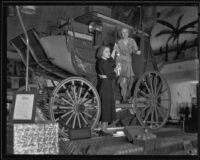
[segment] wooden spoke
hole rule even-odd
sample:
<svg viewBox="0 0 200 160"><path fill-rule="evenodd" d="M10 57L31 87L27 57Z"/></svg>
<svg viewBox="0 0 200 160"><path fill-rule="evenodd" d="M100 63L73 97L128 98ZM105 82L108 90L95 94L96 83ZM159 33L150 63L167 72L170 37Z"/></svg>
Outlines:
<svg viewBox="0 0 200 160"><path fill-rule="evenodd" d="M138 103L148 104L150 101L151 100L146 100L142 101L140 100L135 101Z"/></svg>
<svg viewBox="0 0 200 160"><path fill-rule="evenodd" d="M91 104L92 99L87 99L81 103L87 104L89 104L87 103Z"/></svg>
<svg viewBox="0 0 200 160"><path fill-rule="evenodd" d="M60 119L59 118L63 118L68 115L72 113L74 111L72 110L68 112L62 115L62 116L56 119L56 121Z"/></svg>
<svg viewBox="0 0 200 160"><path fill-rule="evenodd" d="M60 118L61 117L57 118L54 120L57 122Z"/></svg>
<svg viewBox="0 0 200 160"><path fill-rule="evenodd" d="M158 97L162 96L164 92L165 93L167 90L167 88L166 88L162 91L160 92L162 93L158 93Z"/></svg>
<svg viewBox="0 0 200 160"><path fill-rule="evenodd" d="M76 88L77 87L73 86L73 89L74 99L77 104L77 97L76 92Z"/></svg>
<svg viewBox="0 0 200 160"><path fill-rule="evenodd" d="M89 93L87 90L86 92L83 97L83 98L80 99L79 103L82 103L85 99L85 98Z"/></svg>
<svg viewBox="0 0 200 160"><path fill-rule="evenodd" d="M147 113L147 115L145 117L144 121L146 121L150 114L152 110L152 106L151 106Z"/></svg>
<svg viewBox="0 0 200 160"><path fill-rule="evenodd" d="M72 118L72 117L75 113L74 111L70 116L66 122L66 127L70 121Z"/></svg>
<svg viewBox="0 0 200 160"><path fill-rule="evenodd" d="M140 89L138 93L142 93L143 96L147 98L151 98L149 97L151 96L145 93L141 90Z"/></svg>
<svg viewBox="0 0 200 160"><path fill-rule="evenodd" d="M157 107L154 108L155 114L156 122L159 122L158 115Z"/></svg>
<svg viewBox="0 0 200 160"><path fill-rule="evenodd" d="M77 114L75 113L73 124L72 128L76 127L75 126Z"/></svg>
<svg viewBox="0 0 200 160"><path fill-rule="evenodd" d="M61 101L62 100L72 106L74 105L68 101L68 100L63 97L61 97Z"/></svg>
<svg viewBox="0 0 200 160"><path fill-rule="evenodd" d="M152 94L149 87L148 86L146 82L147 81L143 81L143 82L149 93L150 94Z"/></svg>
<svg viewBox="0 0 200 160"><path fill-rule="evenodd" d="M80 115L86 125L88 125L88 124L83 115L82 114L81 112Z"/></svg>
<svg viewBox="0 0 200 160"><path fill-rule="evenodd" d="M81 112L90 118L92 118L92 114L91 116L90 114L86 112Z"/></svg>
<svg viewBox="0 0 200 160"><path fill-rule="evenodd" d="M75 85L74 82L76 81L72 80L71 80L73 86Z"/></svg>
<svg viewBox="0 0 200 160"><path fill-rule="evenodd" d="M75 103L68 91L67 89L66 92L68 96L72 102L74 105Z"/></svg>
<svg viewBox="0 0 200 160"><path fill-rule="evenodd" d="M94 110L98 109L98 106L86 106L85 110Z"/></svg>
<svg viewBox="0 0 200 160"><path fill-rule="evenodd" d="M77 117L79 126L81 129L81 125L79 113L78 112Z"/></svg>
<svg viewBox="0 0 200 160"><path fill-rule="evenodd" d="M148 80L150 85L151 94L154 94L154 90L153 87L151 74L150 73L147 77Z"/></svg>
<svg viewBox="0 0 200 160"><path fill-rule="evenodd" d="M59 108L60 109L73 109L75 107L71 106L59 105L53 105L52 108L55 109Z"/></svg>
<svg viewBox="0 0 200 160"><path fill-rule="evenodd" d="M74 111L72 110L62 115L61 118L63 118L67 116L68 115Z"/></svg>
<svg viewBox="0 0 200 160"><path fill-rule="evenodd" d="M64 83L62 87L65 89L66 89L66 85L65 87Z"/></svg>
<svg viewBox="0 0 200 160"><path fill-rule="evenodd" d="M75 80L70 81L72 82L71 90L73 91L74 99L77 104L77 97L76 93Z"/></svg>
<svg viewBox="0 0 200 160"><path fill-rule="evenodd" d="M64 127L62 127L61 131L63 132L64 131Z"/></svg>
<svg viewBox="0 0 200 160"><path fill-rule="evenodd" d="M162 83L160 81L156 94L158 95L162 86Z"/></svg>
<svg viewBox="0 0 200 160"><path fill-rule="evenodd" d="M149 104L143 108L142 111L143 112L148 108L150 107L150 104Z"/></svg>
<svg viewBox="0 0 200 160"><path fill-rule="evenodd" d="M157 74L156 74L153 81L154 85L154 94L158 93L157 92Z"/></svg>
<svg viewBox="0 0 200 160"><path fill-rule="evenodd" d="M81 96L83 86L83 82L81 82L81 85L78 96L78 103Z"/></svg>

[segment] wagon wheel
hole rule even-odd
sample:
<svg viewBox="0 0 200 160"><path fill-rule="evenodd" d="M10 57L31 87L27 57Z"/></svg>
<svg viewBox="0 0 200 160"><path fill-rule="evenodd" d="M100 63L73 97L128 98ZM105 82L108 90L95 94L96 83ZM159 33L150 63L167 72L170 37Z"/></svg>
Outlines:
<svg viewBox="0 0 200 160"><path fill-rule="evenodd" d="M99 119L100 113L101 112L100 107L100 99L98 94L95 88L89 81L83 78L77 77L71 77L67 79L66 79L59 83L55 89L53 90L51 99L50 100L50 111L51 119L54 121L59 123L60 132L62 136L67 136L68 129L73 128L83 128L87 127L91 128L91 130L95 127Z"/></svg>
<svg viewBox="0 0 200 160"><path fill-rule="evenodd" d="M46 94L47 93L41 93L39 90L38 85L34 84L29 84L27 88L29 92L30 91L35 91L33 92L37 93L37 101L36 106L37 104L36 113L38 120L47 121L45 120L50 120L50 116L49 112L48 105L47 101L48 97ZM17 92L21 92L25 91L26 87L24 86L20 87L17 91Z"/></svg>
<svg viewBox="0 0 200 160"><path fill-rule="evenodd" d="M136 84L134 92L136 114L137 118L142 126L149 129L157 129L163 126L166 122L169 116L171 107L171 96L169 87L166 81L161 75L161 74L155 71L147 71L141 76Z"/></svg>

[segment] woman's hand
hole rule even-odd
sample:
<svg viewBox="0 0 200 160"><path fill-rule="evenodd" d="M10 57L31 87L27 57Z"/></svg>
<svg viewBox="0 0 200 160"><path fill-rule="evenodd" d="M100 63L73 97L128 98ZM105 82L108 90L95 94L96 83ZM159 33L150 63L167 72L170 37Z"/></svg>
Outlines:
<svg viewBox="0 0 200 160"><path fill-rule="evenodd" d="M136 52L137 55L140 55L141 53L140 49L139 51L138 49Z"/></svg>
<svg viewBox="0 0 200 160"><path fill-rule="evenodd" d="M113 50L111 56L114 60L117 54L118 57L120 55L118 50L114 49Z"/></svg>
<svg viewBox="0 0 200 160"><path fill-rule="evenodd" d="M116 51L114 48L111 54L111 56L114 60L115 57Z"/></svg>
<svg viewBox="0 0 200 160"><path fill-rule="evenodd" d="M119 76L121 73L121 64L119 62L114 70L115 71L117 76Z"/></svg>
<svg viewBox="0 0 200 160"><path fill-rule="evenodd" d="M107 78L107 76L106 75L102 75L98 74L101 79Z"/></svg>

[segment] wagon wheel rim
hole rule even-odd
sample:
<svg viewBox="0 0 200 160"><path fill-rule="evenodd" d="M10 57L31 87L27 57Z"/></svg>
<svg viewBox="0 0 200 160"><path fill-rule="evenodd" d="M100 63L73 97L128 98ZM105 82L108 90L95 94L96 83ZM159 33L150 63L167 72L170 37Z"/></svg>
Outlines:
<svg viewBox="0 0 200 160"><path fill-rule="evenodd" d="M94 86L87 80L83 78L77 77L72 77L67 79L66 79L59 83L53 91L52 94L50 101L50 113L51 119L55 122L59 123L59 128L61 135L66 136L68 136L68 131L69 129L82 128L88 127L92 130L96 125L99 119L101 110L100 109L100 99L98 94Z"/></svg>
<svg viewBox="0 0 200 160"><path fill-rule="evenodd" d="M170 90L168 84L165 79L161 76L161 74L155 71L148 71L143 74L139 79L137 83L134 91L135 105L136 115L138 120L143 127L150 129L156 129L160 128L165 124L168 119L170 113L171 105L171 95Z"/></svg>

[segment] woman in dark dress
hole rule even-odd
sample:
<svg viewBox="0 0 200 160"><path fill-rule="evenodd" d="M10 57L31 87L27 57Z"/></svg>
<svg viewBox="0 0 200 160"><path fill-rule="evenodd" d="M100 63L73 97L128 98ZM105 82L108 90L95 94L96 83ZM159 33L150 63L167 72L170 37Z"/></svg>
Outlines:
<svg viewBox="0 0 200 160"><path fill-rule="evenodd" d="M99 82L99 87L98 89L101 101L101 113L100 120L102 123L102 130L105 134L106 133L109 131L107 129L108 123L112 123L116 118L115 106L114 93L113 89L112 82L116 77L119 73L119 68L118 66L116 67L114 59L115 55L115 51L114 49L111 55L110 50L111 49L107 46L103 46L98 50L97 57L98 58L97 65L97 73L100 77Z"/></svg>

